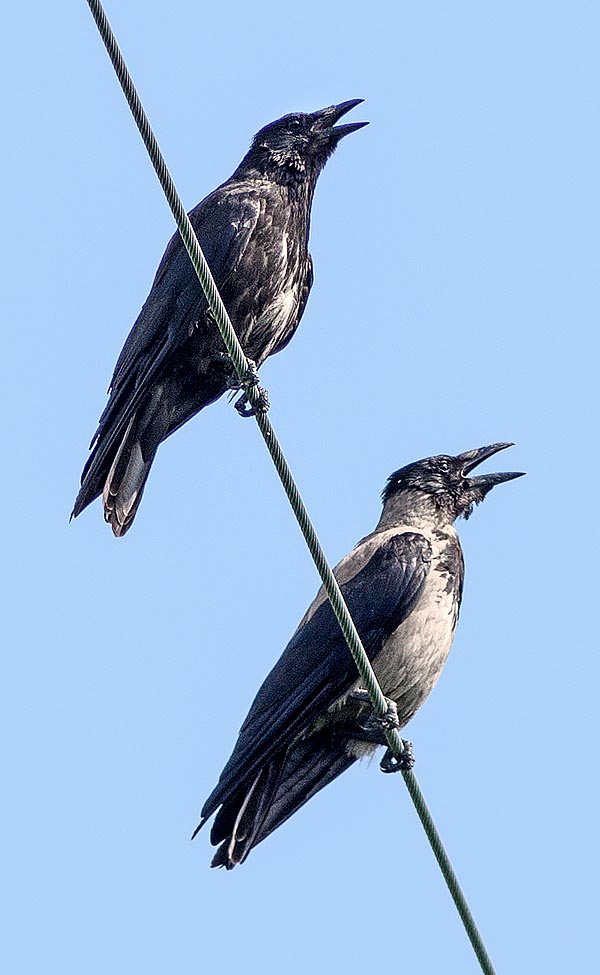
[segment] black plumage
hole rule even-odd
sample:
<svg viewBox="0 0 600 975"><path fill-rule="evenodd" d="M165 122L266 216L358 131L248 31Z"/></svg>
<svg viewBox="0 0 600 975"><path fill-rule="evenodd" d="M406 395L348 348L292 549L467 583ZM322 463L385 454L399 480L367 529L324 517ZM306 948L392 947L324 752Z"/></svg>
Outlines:
<svg viewBox="0 0 600 975"><path fill-rule="evenodd" d="M368 123L334 124L360 102L358 98L310 114L294 113L265 126L255 137L250 149L230 179L203 200L189 215L245 354L258 366L289 343L302 317L313 281L312 261L308 249L312 200L318 176L342 137ZM196 275L178 232L171 240L162 259L148 297L118 359L109 389L110 398L99 422L73 511L74 517L102 493L105 517L117 537L123 535L133 522L158 445L187 420L232 387L233 370Z"/></svg>
<svg viewBox="0 0 600 975"><path fill-rule="evenodd" d="M460 542L452 522L468 515L495 485L519 476L515 472L468 477L473 467L509 444L495 444L452 457L436 456L407 466L391 475L385 490L383 512L375 531L364 538L334 570L356 627L384 693L397 711L398 727L403 727L420 707L438 679L451 646L461 601L464 567ZM386 741L359 685L357 670L330 605L322 588L275 667L263 683L241 728L235 748L215 788L204 805L199 829L216 811L210 841L219 847L212 864L230 869L244 860L251 850L315 794L358 759Z"/></svg>

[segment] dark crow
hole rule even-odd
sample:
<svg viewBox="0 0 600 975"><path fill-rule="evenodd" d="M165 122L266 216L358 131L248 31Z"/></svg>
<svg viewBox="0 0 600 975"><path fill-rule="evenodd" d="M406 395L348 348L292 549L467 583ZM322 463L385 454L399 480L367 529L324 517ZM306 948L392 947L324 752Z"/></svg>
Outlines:
<svg viewBox="0 0 600 975"><path fill-rule="evenodd" d="M466 517L495 485L519 477L521 473L499 473L470 477L470 473L479 463L512 444L500 443L452 456L434 456L406 466L392 474L383 493L383 511L375 531L364 538L335 568L336 577L393 715L397 715L396 727L402 728L413 717L434 686L448 656L458 618L462 592L464 565L460 543L453 523L459 516ZM358 679L357 670L322 587L281 657L261 687L242 726L234 751L202 810L200 827L218 810L211 832L211 843L220 846L211 864L229 869L245 860L249 852L309 799L362 756L372 754L378 745L386 744L381 722L375 718ZM388 751L381 766L387 772L399 767Z"/></svg>
<svg viewBox="0 0 600 975"><path fill-rule="evenodd" d="M318 176L341 139L368 123L334 124L363 100L355 99L308 114L294 112L259 130L246 155L231 177L188 214L245 353L258 366L289 343L301 319L312 284L313 272L308 246L312 200ZM105 518L119 537L132 525L158 445L191 417L233 386L233 368L179 234L175 234L164 253L150 292L119 357L109 389L110 399L99 421L72 514L76 516L102 493Z"/></svg>

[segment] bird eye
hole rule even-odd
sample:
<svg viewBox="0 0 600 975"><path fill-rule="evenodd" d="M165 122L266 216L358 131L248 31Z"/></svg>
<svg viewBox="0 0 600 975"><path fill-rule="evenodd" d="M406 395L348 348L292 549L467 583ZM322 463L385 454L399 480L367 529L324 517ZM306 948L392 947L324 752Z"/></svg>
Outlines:
<svg viewBox="0 0 600 975"><path fill-rule="evenodd" d="M445 473L449 472L450 468L450 464L449 460L445 459L441 459L439 463L439 467L441 471Z"/></svg>

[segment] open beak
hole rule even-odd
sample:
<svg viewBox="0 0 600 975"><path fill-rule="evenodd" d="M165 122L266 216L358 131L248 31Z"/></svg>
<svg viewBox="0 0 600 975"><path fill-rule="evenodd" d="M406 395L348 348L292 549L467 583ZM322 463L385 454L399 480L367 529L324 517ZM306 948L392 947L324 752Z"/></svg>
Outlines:
<svg viewBox="0 0 600 975"><path fill-rule="evenodd" d="M473 469L498 452L514 445L512 442L501 442L467 451L459 455L454 459L461 464L463 476L470 473ZM503 473L492 473L469 478L470 485L482 487L487 490L498 484L523 476L525 472L505 472Z"/></svg>
<svg viewBox="0 0 600 975"><path fill-rule="evenodd" d="M343 137L369 124L368 122L359 122L336 126L335 123L352 109L363 102L363 99L353 99L320 110L311 114L314 120L312 128L316 131L326 133L329 139L333 140L337 143Z"/></svg>

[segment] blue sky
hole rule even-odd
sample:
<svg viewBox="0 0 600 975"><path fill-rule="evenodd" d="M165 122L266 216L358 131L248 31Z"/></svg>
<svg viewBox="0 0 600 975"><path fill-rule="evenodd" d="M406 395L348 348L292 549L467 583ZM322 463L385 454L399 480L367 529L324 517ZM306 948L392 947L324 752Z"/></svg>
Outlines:
<svg viewBox="0 0 600 975"><path fill-rule="evenodd" d="M462 616L450 660L438 686L407 732L415 746L416 772L499 972L588 970L596 953L598 824L596 572L598 241L598 9L591 3L321 4L155 4L132 0L106 8L183 199L190 208L234 170L258 127L283 114L362 96L366 102L352 116L372 123L343 142L318 183L313 214L314 291L295 341L261 371L272 401L271 416L331 562L341 557L379 518L379 493L390 471L419 457L510 439L517 444L500 462L529 476L497 489L460 530L468 566ZM208 836L188 841L259 683L280 653L317 588L317 578L254 423L242 421L224 400L203 413L161 448L135 526L124 540L113 539L96 504L70 526L67 519L115 359L146 295L173 223L88 11L81 2L10 9L1 60L4 113L2 276L4 441L2 754L0 964L11 975L37 973L290 972L363 972L368 965L427 973L479 970L400 778L380 775L376 763L358 765L306 806L234 872L211 871Z"/></svg>

